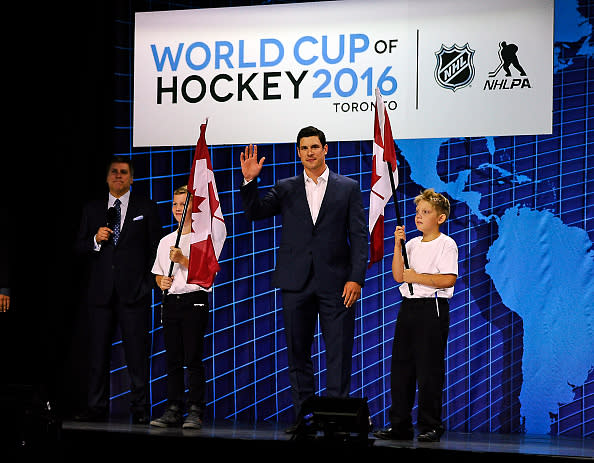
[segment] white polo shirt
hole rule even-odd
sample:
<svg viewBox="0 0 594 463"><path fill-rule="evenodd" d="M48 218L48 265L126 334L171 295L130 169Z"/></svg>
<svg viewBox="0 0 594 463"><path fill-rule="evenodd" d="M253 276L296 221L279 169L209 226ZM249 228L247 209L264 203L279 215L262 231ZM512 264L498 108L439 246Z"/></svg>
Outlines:
<svg viewBox="0 0 594 463"><path fill-rule="evenodd" d="M156 258L151 272L156 275L168 276L171 260L169 259L170 247L175 245L177 237L177 230L161 238L158 246ZM172 276L174 277L172 286L168 291L169 294L183 294L200 290L208 292L212 292L212 288L206 289L198 285L187 283L188 273L188 269L174 262ZM180 248L185 257L189 257L190 249L190 241L191 233L181 235L178 247Z"/></svg>
<svg viewBox="0 0 594 463"><path fill-rule="evenodd" d="M431 274L451 274L458 275L458 249L454 240L445 234L441 233L436 239L428 242L422 242L422 235L411 239L406 243L406 248L409 265L409 267L418 273ZM408 283L403 283L399 288L403 297L411 298L430 297L438 297L451 298L454 293L454 287L439 289L417 283L413 283L413 295L410 294Z"/></svg>

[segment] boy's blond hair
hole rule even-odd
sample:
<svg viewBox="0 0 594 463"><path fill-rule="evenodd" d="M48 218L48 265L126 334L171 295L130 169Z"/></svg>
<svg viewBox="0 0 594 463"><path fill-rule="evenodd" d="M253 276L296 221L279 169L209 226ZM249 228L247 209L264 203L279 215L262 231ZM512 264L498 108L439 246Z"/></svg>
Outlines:
<svg viewBox="0 0 594 463"><path fill-rule="evenodd" d="M445 214L447 219L450 214L450 204L448 199L440 193L436 193L433 188L429 188L422 191L414 200L415 206L422 200L426 201L434 206L438 214Z"/></svg>
<svg viewBox="0 0 594 463"><path fill-rule="evenodd" d="M173 192L174 196L176 195L187 194L188 192L187 185L184 185L179 187Z"/></svg>

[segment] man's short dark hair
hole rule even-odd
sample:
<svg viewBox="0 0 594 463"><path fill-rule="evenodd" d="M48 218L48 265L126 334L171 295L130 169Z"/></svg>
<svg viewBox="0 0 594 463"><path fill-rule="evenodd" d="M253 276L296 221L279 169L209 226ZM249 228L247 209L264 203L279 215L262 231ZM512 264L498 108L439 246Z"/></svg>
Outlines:
<svg viewBox="0 0 594 463"><path fill-rule="evenodd" d="M301 129L297 136L297 147L299 147L301 139L305 137L316 136L318 137L323 147L326 145L326 138L324 132L317 128L312 126L308 126Z"/></svg>
<svg viewBox="0 0 594 463"><path fill-rule="evenodd" d="M111 156L110 160L107 166L107 175L109 175L111 168L112 164L115 163L124 163L128 164L130 172L130 173L133 177L134 171L134 169L133 164L131 158L128 157L123 155L115 155Z"/></svg>

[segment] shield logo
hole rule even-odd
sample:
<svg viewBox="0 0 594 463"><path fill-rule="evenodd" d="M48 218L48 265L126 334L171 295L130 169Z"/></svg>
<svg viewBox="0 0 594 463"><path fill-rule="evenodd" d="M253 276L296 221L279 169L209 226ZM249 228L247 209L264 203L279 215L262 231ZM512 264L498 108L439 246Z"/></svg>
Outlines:
<svg viewBox="0 0 594 463"><path fill-rule="evenodd" d="M434 74L437 83L443 88L450 89L455 92L457 89L465 87L471 83L474 77L475 73L473 58L475 51L471 49L467 42L462 48L456 44L450 47L446 47L442 44L440 50L435 53L437 59L437 63Z"/></svg>

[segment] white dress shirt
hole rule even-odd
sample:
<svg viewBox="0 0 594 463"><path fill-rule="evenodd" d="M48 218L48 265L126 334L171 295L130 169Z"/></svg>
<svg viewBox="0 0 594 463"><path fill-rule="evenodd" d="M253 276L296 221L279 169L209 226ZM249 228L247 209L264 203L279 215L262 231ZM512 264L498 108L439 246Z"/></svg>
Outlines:
<svg viewBox="0 0 594 463"><path fill-rule="evenodd" d="M306 197L309 207L313 223L315 224L318 216L325 193L329 175L329 170L327 166L325 170L317 179L318 184L308 176L305 170L303 171L306 193ZM247 184L254 180L254 179L248 181L244 177L243 185Z"/></svg>
<svg viewBox="0 0 594 463"><path fill-rule="evenodd" d="M121 220L120 223L120 233L123 228L124 223L130 197L130 190L118 199L120 199ZM111 193L109 193L108 204L108 208L113 207L116 199Z"/></svg>
<svg viewBox="0 0 594 463"><path fill-rule="evenodd" d="M325 193L329 175L329 170L327 167L324 171L317 179L317 183L307 175L305 169L303 174L304 176L306 195L312 219L312 220L315 225Z"/></svg>

